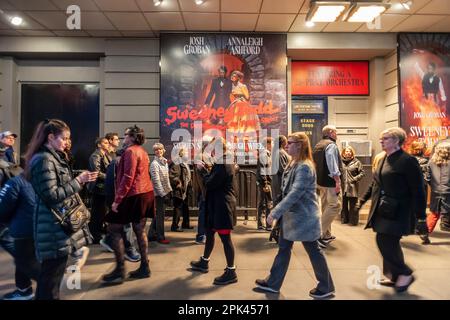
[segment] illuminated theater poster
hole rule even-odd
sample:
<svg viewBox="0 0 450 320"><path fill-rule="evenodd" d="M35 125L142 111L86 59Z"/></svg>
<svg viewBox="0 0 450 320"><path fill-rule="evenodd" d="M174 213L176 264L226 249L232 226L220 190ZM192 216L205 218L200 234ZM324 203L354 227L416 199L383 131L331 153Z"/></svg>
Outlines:
<svg viewBox="0 0 450 320"><path fill-rule="evenodd" d="M416 140L425 142L428 148L426 153L429 153L434 143L449 136L448 99L450 92L450 35L446 33L423 33L421 34L400 34L398 39L399 47L400 81L400 119L401 127L406 131L408 136L405 149L409 150L411 143Z"/></svg>
<svg viewBox="0 0 450 320"><path fill-rule="evenodd" d="M229 34L200 33L196 34L168 34L161 34L161 47L160 134L162 142L169 151L174 147L180 147L180 133L189 132L192 138L191 144L184 142L182 147L190 149L201 148L201 142L220 135L227 140L227 144L233 146L235 152L245 155L260 147L261 137L270 135L287 133L286 47L287 43L286 35L272 34L243 33Z"/></svg>

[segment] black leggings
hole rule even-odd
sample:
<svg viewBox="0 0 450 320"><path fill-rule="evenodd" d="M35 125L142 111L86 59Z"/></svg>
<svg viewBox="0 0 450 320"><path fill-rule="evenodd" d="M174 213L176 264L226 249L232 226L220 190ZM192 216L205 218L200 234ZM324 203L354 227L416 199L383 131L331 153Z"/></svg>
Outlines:
<svg viewBox="0 0 450 320"><path fill-rule="evenodd" d="M227 263L227 267L234 267L234 261L235 253L233 244L231 238L231 234L222 235L224 234L219 234L223 245ZM207 228L206 231L206 240L204 252L203 257L207 259L209 258L213 250L215 241L215 230Z"/></svg>
<svg viewBox="0 0 450 320"><path fill-rule="evenodd" d="M116 259L117 267L122 268L124 267L124 258L125 252L124 243L122 235L124 225L120 224L110 223L108 227L112 240L112 247L114 251ZM146 219L144 218L138 223L132 223L132 227L136 237L138 243L139 249L141 256L141 264L148 265L147 250L148 252L148 243L147 236L145 230Z"/></svg>

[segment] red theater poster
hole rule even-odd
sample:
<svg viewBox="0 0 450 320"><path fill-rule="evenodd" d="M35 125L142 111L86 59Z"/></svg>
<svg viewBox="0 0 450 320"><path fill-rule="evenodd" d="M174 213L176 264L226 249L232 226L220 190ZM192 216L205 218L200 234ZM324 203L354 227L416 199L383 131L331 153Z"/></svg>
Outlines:
<svg viewBox="0 0 450 320"><path fill-rule="evenodd" d="M448 98L450 91L450 33L423 33L419 34L400 34L398 38L399 45L400 87L400 125L407 133L407 141L404 148L408 151L411 144L415 140L423 141L427 144L429 153L434 143L438 140L449 137Z"/></svg>
<svg viewBox="0 0 450 320"><path fill-rule="evenodd" d="M369 66L368 61L294 61L291 66L292 72L292 95L369 95Z"/></svg>
<svg viewBox="0 0 450 320"><path fill-rule="evenodd" d="M222 34L206 33L184 34L164 33L160 36L161 53L160 128L161 140L169 151L179 142L179 128L192 135L192 144L188 148L201 147L201 137L222 135L229 143L245 142L238 145L244 151L252 147L247 142L261 135L271 135L271 130L278 130L280 134L287 134L286 42L286 35L250 33Z"/></svg>

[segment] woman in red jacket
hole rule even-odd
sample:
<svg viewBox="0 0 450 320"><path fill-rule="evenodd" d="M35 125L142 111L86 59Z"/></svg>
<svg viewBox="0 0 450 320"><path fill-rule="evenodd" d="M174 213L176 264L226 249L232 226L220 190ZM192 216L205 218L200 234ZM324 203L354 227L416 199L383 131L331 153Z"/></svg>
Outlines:
<svg viewBox="0 0 450 320"><path fill-rule="evenodd" d="M123 226L131 222L137 239L141 256L141 264L138 269L129 273L129 277L136 279L150 277L150 273L149 262L147 256L148 242L146 234L144 229L146 221L146 217L153 214L154 199L153 186L150 179L149 170L149 158L147 153L142 146L145 141L144 131L136 126L126 129L124 143L127 147L122 156L117 166L116 185L116 190L115 199L110 213L106 216L105 220L109 223L108 230L111 234L112 238L112 246L115 253L117 265L113 271L103 277L103 281L111 283L122 283L125 277L124 256L124 245L121 234Z"/></svg>

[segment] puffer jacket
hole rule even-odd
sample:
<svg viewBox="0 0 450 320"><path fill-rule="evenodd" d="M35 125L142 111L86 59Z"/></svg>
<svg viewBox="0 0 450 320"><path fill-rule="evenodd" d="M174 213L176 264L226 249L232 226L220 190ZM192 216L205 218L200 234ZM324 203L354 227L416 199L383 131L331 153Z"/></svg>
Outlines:
<svg viewBox="0 0 450 320"><path fill-rule="evenodd" d="M4 223L9 224L10 233L12 237L17 238L28 239L33 238L33 216L36 205L36 196L30 183L21 175L10 179L0 191L0 223Z"/></svg>
<svg viewBox="0 0 450 320"><path fill-rule="evenodd" d="M167 161L164 157L155 157L150 166L150 170L151 178L153 183L155 195L161 197L163 197L171 192L172 190L170 183L169 175L169 171Z"/></svg>
<svg viewBox="0 0 450 320"><path fill-rule="evenodd" d="M78 181L72 177L68 164L52 149L43 146L33 157L30 162L31 183L37 195L36 200L36 209L34 213L34 235L36 250L36 255L39 261L54 259L69 255L74 250L76 250L87 244L89 237L89 233L87 226L71 236L68 236L57 222L56 218L49 207L51 207L59 212L62 210L74 207L77 203L76 194L83 188Z"/></svg>

